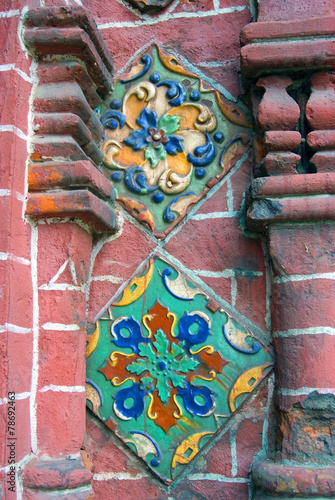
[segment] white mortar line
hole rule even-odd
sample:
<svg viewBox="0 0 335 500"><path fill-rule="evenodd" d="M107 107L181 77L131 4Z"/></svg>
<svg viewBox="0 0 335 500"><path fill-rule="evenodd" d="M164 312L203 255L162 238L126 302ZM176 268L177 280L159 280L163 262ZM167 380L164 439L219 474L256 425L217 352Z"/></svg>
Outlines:
<svg viewBox="0 0 335 500"><path fill-rule="evenodd" d="M15 10L1 11L0 14L0 18L8 18L18 16L20 15L20 11L16 9Z"/></svg>
<svg viewBox="0 0 335 500"><path fill-rule="evenodd" d="M68 258L60 267L57 272L50 280L48 284L49 285L51 285L55 283L61 274L62 274L70 260L70 258Z"/></svg>
<svg viewBox="0 0 335 500"><path fill-rule="evenodd" d="M117 22L118 21L100 24L97 27L101 30L112 28L133 28L141 26L145 26L157 24L161 22L177 19L188 18L194 18L215 16L218 14L227 14L235 12L240 12L246 9L246 4L241 6L236 6L224 8L220 8L216 10L203 11L191 12L180 12L169 14L158 19L154 18L136 21L132 22L129 21Z"/></svg>
<svg viewBox="0 0 335 500"><path fill-rule="evenodd" d="M197 66L206 68L210 68L225 67L236 62L235 60L227 60L225 61L205 61L197 63Z"/></svg>
<svg viewBox="0 0 335 500"><path fill-rule="evenodd" d="M11 324L7 323L4 325L0 325L0 332L3 333L7 331L8 332L23 334L31 333L32 331L32 329L30 328L26 328Z"/></svg>
<svg viewBox="0 0 335 500"><path fill-rule="evenodd" d="M122 213L118 213L118 221L117 219L118 226L118 230L113 235L109 236L102 237L93 247L91 252L90 261L90 267L85 288L85 293L86 313L87 315L89 306L90 288L92 279L92 275L95 262L96 258L98 254L105 244L111 241L115 241L117 239L121 236L123 232L124 220Z"/></svg>
<svg viewBox="0 0 335 500"><path fill-rule="evenodd" d="M100 276L96 276L91 278L91 281L107 281L109 282L118 284L119 283L123 283L124 280L122 278L111 275L104 275Z"/></svg>
<svg viewBox="0 0 335 500"><path fill-rule="evenodd" d="M236 304L237 288L237 281L235 276L232 276L231 279L231 303L234 308Z"/></svg>
<svg viewBox="0 0 335 500"><path fill-rule="evenodd" d="M27 137L22 130L18 128L14 125L0 125L0 132L12 132L20 138L26 140L27 140Z"/></svg>
<svg viewBox="0 0 335 500"><path fill-rule="evenodd" d="M75 331L80 330L80 328L78 324L67 324L55 323L47 322L41 326L44 330L59 331Z"/></svg>
<svg viewBox="0 0 335 500"><path fill-rule="evenodd" d="M268 246L266 242L264 237L261 237L261 245L263 250L265 266L266 293L266 312L264 320L265 320L265 324L269 332L271 331L271 280L272 276L271 271L271 267Z"/></svg>
<svg viewBox="0 0 335 500"><path fill-rule="evenodd" d="M15 401L18 400L22 400L27 398L30 397L30 392L23 392L25 393L21 393L15 394ZM0 398L0 405L6 404L8 402L8 398Z"/></svg>
<svg viewBox="0 0 335 500"><path fill-rule="evenodd" d="M265 420L264 418L262 437L262 444L263 458L265 459L267 455L268 449L268 439L267 435L269 423L269 413L274 393L275 385L275 380L273 372L269 377L268 380L268 395L265 416L266 414Z"/></svg>
<svg viewBox="0 0 335 500"><path fill-rule="evenodd" d="M249 483L249 478L229 477L223 475L212 473L194 473L196 474L191 474L187 477L190 481L203 480L207 480L220 482L235 483Z"/></svg>
<svg viewBox="0 0 335 500"><path fill-rule="evenodd" d="M298 389L277 388L277 393L286 396L293 396L308 395L313 392L316 391L320 394L335 394L335 388L316 388L306 387L302 387Z"/></svg>
<svg viewBox="0 0 335 500"><path fill-rule="evenodd" d="M228 173L228 174L221 179L208 193L205 197L196 204L196 206L191 209L186 217L178 224L176 228L169 233L162 243L164 245L180 231L184 225L200 208L200 207L216 193L242 165L249 156L250 151L247 151L235 165Z"/></svg>
<svg viewBox="0 0 335 500"><path fill-rule="evenodd" d="M41 393L49 391L58 392L76 393L80 393L85 392L85 386L59 386L51 384L47 386L46 386L39 390Z"/></svg>
<svg viewBox="0 0 335 500"><path fill-rule="evenodd" d="M23 194L18 192L18 191L7 189L0 189L0 197L7 197L11 195L12 194L20 201L24 201L25 197Z"/></svg>
<svg viewBox="0 0 335 500"><path fill-rule="evenodd" d="M9 71L13 70L17 72L24 80L30 83L34 83L33 82L32 78L20 69L15 66L15 63L9 63L11 64L6 64L0 65L0 72L4 71Z"/></svg>
<svg viewBox="0 0 335 500"><path fill-rule="evenodd" d="M253 332L260 341L266 344L269 342L268 336L260 327L256 325L235 308L222 297L215 292L212 288L203 281L196 275L194 274L194 270L189 269L174 256L170 254L163 248L157 246L151 254L157 253L165 260L175 266L182 271L196 284L215 300L230 314L234 315L237 321L241 322L242 325ZM107 305L100 311L102 312L107 309ZM116 299L112 298L108 305L109 305Z"/></svg>
<svg viewBox="0 0 335 500"><path fill-rule="evenodd" d="M272 336L276 338L283 338L301 336L306 335L310 335L325 334L333 336L335 335L335 328L330 327L326 326L325 327L319 326L321 327L313 327L298 329L291 329L284 331L275 331Z"/></svg>
<svg viewBox="0 0 335 500"><path fill-rule="evenodd" d="M32 376L31 390L30 407L31 443L31 448L33 453L37 453L37 427L36 404L36 400L38 380L39 356L39 303L38 290L37 267L38 237L38 229L36 225L31 224L31 271L33 295L33 353Z"/></svg>
<svg viewBox="0 0 335 500"><path fill-rule="evenodd" d="M220 8L220 0L213 0L213 7L215 11L218 11Z"/></svg>
<svg viewBox="0 0 335 500"><path fill-rule="evenodd" d="M334 280L335 278L335 272L331 272L327 273L318 273L306 275L301 275L295 274L276 277L273 278L273 283L282 283L291 282L302 281L320 279L327 279Z"/></svg>
<svg viewBox="0 0 335 500"><path fill-rule="evenodd" d="M234 211L233 208L233 193L231 179L230 177L227 182L227 200L228 210L230 213Z"/></svg>
<svg viewBox="0 0 335 500"><path fill-rule="evenodd" d="M75 284L76 285L78 284L78 280L76 272L75 265L72 259L71 258L69 262L70 266L71 276L73 281Z"/></svg>
<svg viewBox="0 0 335 500"><path fill-rule="evenodd" d="M137 480L148 476L147 474L140 472L134 475L130 473L126 472L101 472L99 473L95 473L93 476L93 480L98 481L107 481L111 479L122 480Z"/></svg>
<svg viewBox="0 0 335 500"><path fill-rule="evenodd" d="M56 283L51 285L47 284L44 284L39 287L39 289L44 290L49 290L47 291L54 290L58 290L63 291L67 290L72 291L79 291L83 293L85 293L86 285L85 283L81 285L74 285L66 283Z"/></svg>
<svg viewBox="0 0 335 500"><path fill-rule="evenodd" d="M232 426L229 432L229 436L231 455L232 464L231 467L231 475L234 477L238 476L237 475L238 470L237 459L236 438L237 429L236 426Z"/></svg>
<svg viewBox="0 0 335 500"><path fill-rule="evenodd" d="M226 269L222 271L195 270L192 272L200 276L215 278L230 278L238 276L238 277L249 276L263 276L263 272L250 270L244 270Z"/></svg>
<svg viewBox="0 0 335 500"><path fill-rule="evenodd" d="M26 265L30 265L30 261L27 259L15 256L8 253L2 252L0 252L0 260L12 260L21 264Z"/></svg>
<svg viewBox="0 0 335 500"><path fill-rule="evenodd" d="M204 220L208 219L225 218L229 218L240 217L242 212L238 211L231 211L229 212L220 212L202 213L196 214L191 217L192 220Z"/></svg>

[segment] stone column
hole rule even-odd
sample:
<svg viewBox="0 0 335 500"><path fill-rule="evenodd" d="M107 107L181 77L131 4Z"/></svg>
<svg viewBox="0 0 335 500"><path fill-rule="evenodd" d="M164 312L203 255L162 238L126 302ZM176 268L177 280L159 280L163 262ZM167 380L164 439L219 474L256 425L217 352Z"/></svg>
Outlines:
<svg viewBox="0 0 335 500"><path fill-rule="evenodd" d="M114 194L110 183L103 173L102 154L99 148L103 131L96 109L110 89L112 65L111 57L90 15L82 8L53 7L27 11L24 20L24 42L35 59L34 86L32 97L32 120L28 166L28 194L25 214L31 222L33 237L32 259L33 293L33 337L34 351L31 399L32 459L22 470L23 499L51 498L86 499L93 495L89 460L80 452L85 434L86 316L85 291L89 273L93 238L100 232L111 233L117 228L113 208Z"/></svg>

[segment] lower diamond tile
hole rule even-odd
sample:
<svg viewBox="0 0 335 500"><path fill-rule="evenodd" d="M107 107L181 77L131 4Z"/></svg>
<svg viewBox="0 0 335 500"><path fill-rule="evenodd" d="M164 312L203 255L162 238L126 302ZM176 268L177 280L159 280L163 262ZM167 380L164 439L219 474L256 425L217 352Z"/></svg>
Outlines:
<svg viewBox="0 0 335 500"><path fill-rule="evenodd" d="M173 268L170 263L156 256L147 265L146 269L132 280L97 323L95 332L87 338L87 404L99 418L123 440L166 483L172 482L183 469L219 430L271 369L272 359L270 352L200 289L190 282L185 275Z"/></svg>

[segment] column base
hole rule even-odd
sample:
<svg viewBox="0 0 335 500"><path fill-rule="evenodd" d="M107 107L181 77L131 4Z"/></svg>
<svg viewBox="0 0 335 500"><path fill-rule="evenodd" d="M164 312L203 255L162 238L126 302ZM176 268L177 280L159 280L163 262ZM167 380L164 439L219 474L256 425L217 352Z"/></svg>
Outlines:
<svg viewBox="0 0 335 500"><path fill-rule="evenodd" d="M254 500L269 500L275 498L297 498L301 499L326 498L335 498L335 465L331 467L324 467L302 466L298 464L284 464L267 460L255 462L252 469L252 478L255 489Z"/></svg>
<svg viewBox="0 0 335 500"><path fill-rule="evenodd" d="M22 474L23 486L23 494L22 498L25 500L48 500L49 498L54 500L66 498L68 500L87 500L93 498L94 494L91 486L92 474L81 462L79 459L56 459L52 460L34 459L24 469Z"/></svg>

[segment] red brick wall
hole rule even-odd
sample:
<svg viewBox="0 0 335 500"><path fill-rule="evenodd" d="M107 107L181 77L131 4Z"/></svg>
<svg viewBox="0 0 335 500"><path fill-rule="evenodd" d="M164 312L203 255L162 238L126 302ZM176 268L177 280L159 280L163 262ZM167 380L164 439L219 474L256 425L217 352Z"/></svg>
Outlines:
<svg viewBox="0 0 335 500"><path fill-rule="evenodd" d="M37 224L23 218L26 185L25 178L29 124L29 98L33 84L34 64L21 47L19 37L19 18L27 3L3 1L0 14L0 77L1 81L0 166L0 205L1 209L0 260L1 275L0 364L0 431L1 435L0 476L8 477L7 419L9 390L16 392L16 464L23 467L36 454L59 458L77 452L83 443L85 428L83 417L84 395L86 322L93 323L96 316L157 244L156 240L141 229L120 210L118 214L119 231L114 235L93 241L85 227L70 222ZM267 257L262 239L246 237L240 219L243 194L251 179L251 156L246 155L161 246L215 296L242 317L265 344L269 342L270 312L269 306L270 278ZM139 499L248 499L250 492L248 473L255 457L267 456L274 379L270 378L234 420L209 452L195 461L188 474L174 489L168 491L91 415L87 415L85 449L93 463L95 499ZM153 41L175 51L190 64L193 70L232 100L241 94L239 79L239 32L255 16L256 2L240 0L175 0L162 12L154 15L140 14L125 1L83 0L82 4L90 10L114 59L116 73L144 46ZM11 493L4 482L5 499L22 498L22 484L16 467L16 493ZM81 0L57 1L40 0L42 5L81 5ZM269 9L261 1L261 14L265 20L269 20ZM36 0L29 7L41 4Z"/></svg>

